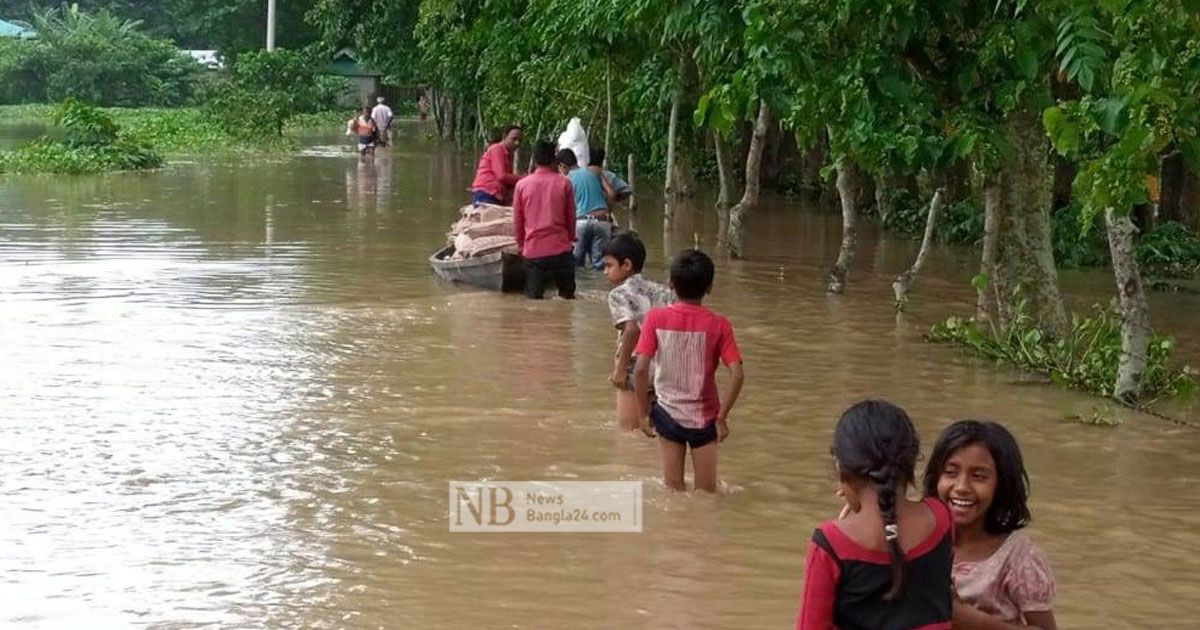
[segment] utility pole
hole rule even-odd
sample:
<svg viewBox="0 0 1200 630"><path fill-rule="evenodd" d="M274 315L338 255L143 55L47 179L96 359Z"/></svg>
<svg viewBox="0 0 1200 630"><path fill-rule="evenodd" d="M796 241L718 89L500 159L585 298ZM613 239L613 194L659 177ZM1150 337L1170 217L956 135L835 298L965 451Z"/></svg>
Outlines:
<svg viewBox="0 0 1200 630"><path fill-rule="evenodd" d="M267 9L267 23L266 50L270 52L274 51L275 47L276 4L276 0L268 0Z"/></svg>

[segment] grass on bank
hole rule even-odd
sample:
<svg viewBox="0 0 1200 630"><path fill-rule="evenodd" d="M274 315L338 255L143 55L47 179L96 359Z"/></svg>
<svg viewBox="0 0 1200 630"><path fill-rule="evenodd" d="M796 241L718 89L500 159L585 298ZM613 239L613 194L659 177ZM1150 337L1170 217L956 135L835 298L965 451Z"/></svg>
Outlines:
<svg viewBox="0 0 1200 630"><path fill-rule="evenodd" d="M201 108L98 108L120 131L118 141L103 147L70 146L62 141L65 131L53 124L61 106L38 104L0 107L0 120L10 123L47 124L48 135L11 151L0 151L0 173L93 173L109 171L154 168L163 164L162 155L231 152L289 151L296 148L295 134L315 130L341 130L349 114L343 110L293 116L285 124L285 136L278 137L269 132L252 137L231 133L217 116Z"/></svg>

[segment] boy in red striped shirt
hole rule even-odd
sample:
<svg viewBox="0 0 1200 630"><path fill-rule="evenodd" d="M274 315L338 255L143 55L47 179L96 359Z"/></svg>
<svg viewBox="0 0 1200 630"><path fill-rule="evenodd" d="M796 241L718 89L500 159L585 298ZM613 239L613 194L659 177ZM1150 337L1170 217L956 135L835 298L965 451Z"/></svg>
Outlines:
<svg viewBox="0 0 1200 630"><path fill-rule="evenodd" d="M729 435L728 416L738 397L744 383L742 360L729 320L702 306L703 297L710 292L715 274L714 263L704 252L690 249L682 252L673 260L670 271L670 284L680 300L674 304L651 310L645 317L636 349L635 386L643 433L659 438L665 484L673 490L685 490L684 471L687 450L691 448L695 488L714 492L717 487L717 446ZM716 370L721 361L731 370L731 382L723 401L719 395L715 377ZM649 398L651 358L655 364L654 387L657 398L652 404Z"/></svg>

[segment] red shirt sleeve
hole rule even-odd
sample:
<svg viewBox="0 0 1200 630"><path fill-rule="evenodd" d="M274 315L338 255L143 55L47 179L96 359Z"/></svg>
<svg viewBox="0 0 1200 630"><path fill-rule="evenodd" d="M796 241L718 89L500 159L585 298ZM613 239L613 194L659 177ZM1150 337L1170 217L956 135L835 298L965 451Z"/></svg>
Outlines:
<svg viewBox="0 0 1200 630"><path fill-rule="evenodd" d="M833 621L833 613L837 584L840 574L840 570L836 561L823 549L814 542L810 542L807 555L802 599L795 626L795 630L836 630Z"/></svg>
<svg viewBox="0 0 1200 630"><path fill-rule="evenodd" d="M642 324L640 333L637 345L635 349L635 354L653 357L657 351L657 329L659 325L659 309L652 309L646 315Z"/></svg>
<svg viewBox="0 0 1200 630"><path fill-rule="evenodd" d="M741 362L742 358L734 333L732 326L727 319L723 321L723 332L719 349L721 360L727 365L734 363Z"/></svg>
<svg viewBox="0 0 1200 630"><path fill-rule="evenodd" d="M504 148L502 144L497 143L493 147L490 159L490 165L493 175L503 191L507 191L513 188L520 178L513 173L513 156Z"/></svg>
<svg viewBox="0 0 1200 630"><path fill-rule="evenodd" d="M525 238L525 212L523 194L523 190L519 188L515 191L514 198L514 211L513 218L514 234L518 251L522 251Z"/></svg>

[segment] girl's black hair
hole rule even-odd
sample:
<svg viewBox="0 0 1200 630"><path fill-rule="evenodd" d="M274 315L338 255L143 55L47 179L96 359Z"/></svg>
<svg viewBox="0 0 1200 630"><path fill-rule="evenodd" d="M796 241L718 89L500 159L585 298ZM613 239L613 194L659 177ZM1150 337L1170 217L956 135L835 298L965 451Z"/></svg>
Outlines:
<svg viewBox="0 0 1200 630"><path fill-rule="evenodd" d="M1032 520L1028 505L1029 480L1016 439L1003 425L990 421L963 420L952 424L943 431L933 449L924 473L924 491L927 496L937 497L939 481L948 459L957 450L975 443L984 445L992 456L996 469L996 489L993 501L984 517L985 530L992 535L1003 535L1025 527Z"/></svg>
<svg viewBox="0 0 1200 630"><path fill-rule="evenodd" d="M843 481L874 484L891 559L892 578L889 590L883 597L886 602L896 599L904 589L907 578L907 570L904 553L899 543L897 524L897 501L903 500L905 488L914 483L915 468L919 450L919 438L912 422L904 410L893 404L882 400L868 400L857 403L844 412L836 426L832 450Z"/></svg>

